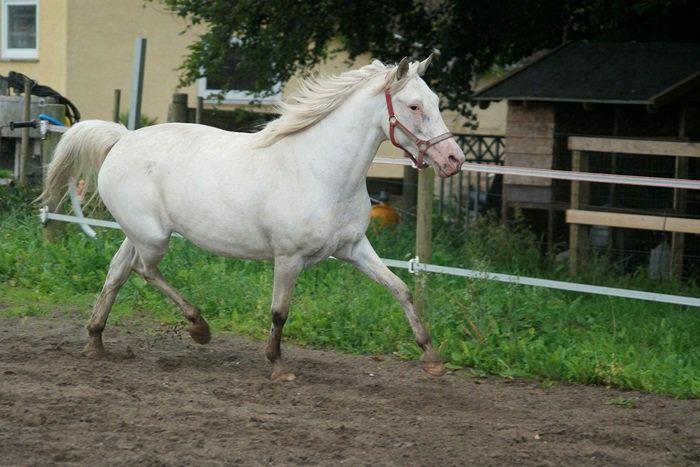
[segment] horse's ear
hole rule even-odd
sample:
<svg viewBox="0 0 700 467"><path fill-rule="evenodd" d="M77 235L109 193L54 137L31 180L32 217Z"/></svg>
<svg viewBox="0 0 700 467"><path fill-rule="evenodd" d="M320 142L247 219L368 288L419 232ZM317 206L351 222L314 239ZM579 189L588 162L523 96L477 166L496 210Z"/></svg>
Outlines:
<svg viewBox="0 0 700 467"><path fill-rule="evenodd" d="M433 58L434 53L431 53L425 60L420 62L418 66L417 72L419 76L422 76L425 72L430 64Z"/></svg>
<svg viewBox="0 0 700 467"><path fill-rule="evenodd" d="M404 57L400 62L397 67L396 80L398 81L402 79L407 76L409 68L409 62L408 57Z"/></svg>

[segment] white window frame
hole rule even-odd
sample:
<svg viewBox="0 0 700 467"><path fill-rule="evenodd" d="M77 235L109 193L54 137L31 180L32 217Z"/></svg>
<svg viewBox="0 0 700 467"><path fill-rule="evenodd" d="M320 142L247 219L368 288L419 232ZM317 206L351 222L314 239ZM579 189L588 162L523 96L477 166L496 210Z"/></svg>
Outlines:
<svg viewBox="0 0 700 467"><path fill-rule="evenodd" d="M227 104L247 104L252 101L256 101L265 104L276 104L281 102L281 83L276 83L270 90L272 94L262 97L256 97L256 93L246 90L230 90L224 94L221 89L211 89L207 87L207 80L204 69L200 67L200 73L204 76L197 81L198 96L204 98L205 101L214 103L221 102ZM230 42L240 44L241 42L240 38L233 36ZM220 100L223 93L223 101Z"/></svg>
<svg viewBox="0 0 700 467"><path fill-rule="evenodd" d="M0 40L2 43L1 54L2 60L37 60L39 56L39 0L2 0L2 10L1 14L2 20L0 25L1 31L1 36ZM7 47L9 34L8 21L8 7L15 5L31 5L35 6L36 16L36 48L11 48Z"/></svg>
<svg viewBox="0 0 700 467"><path fill-rule="evenodd" d="M225 93L220 89L211 89L207 87L207 77L201 77L197 81L198 96L203 97L205 101L217 103L218 102L230 104L247 104L252 101L256 101L265 104L275 104L281 102L281 87L280 83L276 83L271 90L273 94L262 97L256 97L256 93L244 90L231 90ZM223 100L219 99L223 94Z"/></svg>

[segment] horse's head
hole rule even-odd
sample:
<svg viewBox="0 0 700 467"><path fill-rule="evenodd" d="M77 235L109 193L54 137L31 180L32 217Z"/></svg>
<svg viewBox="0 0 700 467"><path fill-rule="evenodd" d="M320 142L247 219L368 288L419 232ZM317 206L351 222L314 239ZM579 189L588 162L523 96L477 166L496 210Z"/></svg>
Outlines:
<svg viewBox="0 0 700 467"><path fill-rule="evenodd" d="M409 153L420 166L425 162L434 168L440 177L449 177L460 171L460 167L465 160L465 155L449 132L439 110L439 99L421 77L432 60L432 54L425 61L410 63L405 57L389 76L390 82L386 83L386 98L389 118L383 126L387 137L397 146Z"/></svg>

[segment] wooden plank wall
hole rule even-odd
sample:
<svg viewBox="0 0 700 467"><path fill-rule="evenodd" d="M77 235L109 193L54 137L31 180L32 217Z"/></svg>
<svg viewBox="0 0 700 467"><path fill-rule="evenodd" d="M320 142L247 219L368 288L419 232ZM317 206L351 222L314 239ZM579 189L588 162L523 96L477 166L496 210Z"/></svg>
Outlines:
<svg viewBox="0 0 700 467"><path fill-rule="evenodd" d="M571 209L567 211L566 220L570 227L570 269L573 274L580 269L585 248L587 233L584 226L592 225L672 232L672 274L676 277L682 277L685 234L700 234L700 220L680 217L685 214L687 191L674 189L673 212L676 217L581 210L583 204L579 191L586 183L572 182L571 201ZM675 157L676 161L675 174L676 178L688 178L689 158L700 158L700 143L683 141L646 140L640 139L579 136L568 137L567 147L572 153L572 171L586 171L583 165L589 156L595 157L595 153L619 153L636 155L643 157L649 155ZM684 122L685 114L682 112L679 139L685 136Z"/></svg>
<svg viewBox="0 0 700 467"><path fill-rule="evenodd" d="M529 103L525 104L508 101L507 123L506 130L505 165L547 169L553 168L555 114L553 105L544 103ZM553 184L551 179L507 175L504 179L504 185L544 186L549 187Z"/></svg>

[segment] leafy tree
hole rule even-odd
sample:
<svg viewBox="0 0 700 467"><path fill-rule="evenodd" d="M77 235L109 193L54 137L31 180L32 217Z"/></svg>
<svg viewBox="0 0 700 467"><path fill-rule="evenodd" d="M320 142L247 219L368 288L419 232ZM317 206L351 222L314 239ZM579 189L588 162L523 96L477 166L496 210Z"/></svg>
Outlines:
<svg viewBox="0 0 700 467"><path fill-rule="evenodd" d="M338 51L333 44L348 52L351 60L366 52L379 59L397 61L404 56L421 58L436 50L440 53L427 74L431 85L444 99L447 107L468 116L473 77L499 66L506 66L544 49L554 47L567 40L626 41L668 41L687 42L700 40L700 2L694 0L330 0L160 0L169 10L188 20L190 25L205 25L206 31L191 47L182 67L181 84L189 84L201 76L203 69L210 76L218 70L223 71L217 78L224 88L234 88L234 75L226 72L232 57L236 57L236 76L244 75L251 90L263 93L279 82L284 82L296 73L303 73Z"/></svg>

